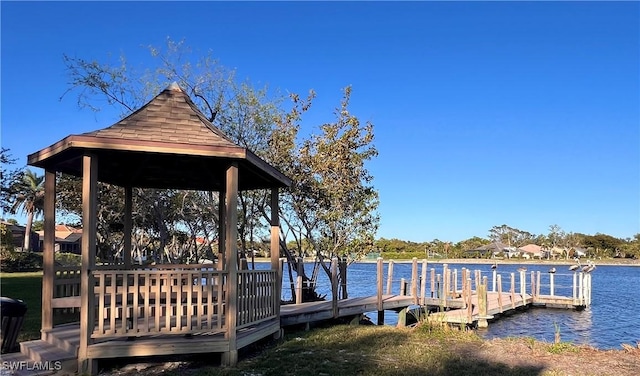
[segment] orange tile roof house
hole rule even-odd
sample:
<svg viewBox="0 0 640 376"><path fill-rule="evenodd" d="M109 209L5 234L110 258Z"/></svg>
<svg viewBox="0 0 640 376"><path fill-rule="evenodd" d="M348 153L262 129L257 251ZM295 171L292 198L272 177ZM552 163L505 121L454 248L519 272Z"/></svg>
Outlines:
<svg viewBox="0 0 640 376"><path fill-rule="evenodd" d="M80 254L82 234L82 230L71 227L71 226L59 224L55 226L55 251L58 252ZM43 247L44 231L36 231L40 238L39 244L41 250Z"/></svg>

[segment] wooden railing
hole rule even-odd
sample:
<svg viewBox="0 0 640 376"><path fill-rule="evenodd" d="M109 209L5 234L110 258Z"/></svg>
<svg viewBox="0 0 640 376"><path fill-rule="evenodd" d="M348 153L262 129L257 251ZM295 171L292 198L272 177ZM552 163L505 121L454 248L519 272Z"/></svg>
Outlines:
<svg viewBox="0 0 640 376"><path fill-rule="evenodd" d="M534 303L559 302L564 299L569 301L574 307L583 307L591 305L591 273L578 272L552 273L530 272L530 288L527 287L527 276L526 269L521 271L509 273L508 290L503 287L501 275L494 269L490 272L492 277L491 289L486 281L486 292L498 292L499 300L510 298L513 303L517 294L524 298L528 293ZM470 299L472 292L477 292L486 277L488 279L487 272L483 277L480 270L461 269L459 286L459 275L457 270L449 268L448 264L442 264L442 273L437 273L434 268L428 269L427 259L422 261L422 269L420 274L417 258L413 258L411 269L411 278L408 282L404 278L400 280L400 295L408 295L413 297L416 305L439 305L446 309L453 299L460 297L466 302ZM394 281L394 260L388 260L386 284L386 292L384 288L384 280L383 259L378 257L377 282L378 307L382 307L382 294L392 294L392 285ZM558 295L558 287L562 287L565 295ZM562 284L556 283L558 278ZM540 294L548 291L548 295ZM541 281L543 275L545 280ZM505 293L503 298L503 289Z"/></svg>
<svg viewBox="0 0 640 376"><path fill-rule="evenodd" d="M92 271L92 281L95 300L95 326L91 338L127 336L137 336L161 334L187 334L199 332L221 332L225 330L224 311L227 272L205 269L202 265L182 268L178 264L170 267L159 267L152 270L140 270L130 271L116 270L112 271L102 270Z"/></svg>
<svg viewBox="0 0 640 376"><path fill-rule="evenodd" d="M56 266L55 270L52 307L56 308L55 313L61 313L65 314L79 311L80 303L80 266Z"/></svg>
<svg viewBox="0 0 640 376"><path fill-rule="evenodd" d="M277 277L278 273L274 270L263 271L253 270L238 271L238 292L237 327L238 329L270 319L277 317L277 310L280 303L280 296L277 290Z"/></svg>
<svg viewBox="0 0 640 376"><path fill-rule="evenodd" d="M115 337L130 337L170 333L185 334L201 332L221 332L226 329L225 322L227 287L227 272L214 270L207 265L171 265L146 266L136 270L105 270L103 266L91 273L94 296L93 317L95 321L92 338ZM280 298L277 288L277 270L247 270L238 272L237 329L277 317ZM80 267L57 267L54 279L54 307L66 311L80 311Z"/></svg>

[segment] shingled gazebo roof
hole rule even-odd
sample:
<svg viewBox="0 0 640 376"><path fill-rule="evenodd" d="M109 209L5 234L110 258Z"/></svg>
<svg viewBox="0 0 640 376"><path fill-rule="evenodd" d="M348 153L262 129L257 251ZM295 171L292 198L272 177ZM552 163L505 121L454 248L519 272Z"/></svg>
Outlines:
<svg viewBox="0 0 640 376"><path fill-rule="evenodd" d="M239 190L283 187L291 185L290 179L246 148L236 145L221 131L211 124L181 88L175 82L138 110L110 127L78 135L71 135L50 146L28 156L28 164L45 169L78 176L82 175L82 155L89 153L97 156L99 161L98 180L116 185L146 188L168 188L202 190L222 190L226 168L233 162L238 162Z"/></svg>

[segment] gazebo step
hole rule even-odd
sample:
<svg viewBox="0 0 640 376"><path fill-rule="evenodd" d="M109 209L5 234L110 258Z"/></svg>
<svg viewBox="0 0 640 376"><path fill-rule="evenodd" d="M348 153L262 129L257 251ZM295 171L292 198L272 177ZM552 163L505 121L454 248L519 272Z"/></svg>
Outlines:
<svg viewBox="0 0 640 376"><path fill-rule="evenodd" d="M25 355L30 359L36 362L56 362L58 361L63 362L71 359L75 360L77 358L75 354L57 347L43 340L37 340L20 343L21 353Z"/></svg>
<svg viewBox="0 0 640 376"><path fill-rule="evenodd" d="M71 375L76 373L77 367L77 357L72 353L62 350L43 340L20 342L20 353L2 354L2 367L0 367L0 376L30 376L49 375L53 374L60 375Z"/></svg>
<svg viewBox="0 0 640 376"><path fill-rule="evenodd" d="M43 333L44 340L50 344L58 348L77 356L80 336L79 333L79 324L69 324L67 325L58 326L54 329Z"/></svg>

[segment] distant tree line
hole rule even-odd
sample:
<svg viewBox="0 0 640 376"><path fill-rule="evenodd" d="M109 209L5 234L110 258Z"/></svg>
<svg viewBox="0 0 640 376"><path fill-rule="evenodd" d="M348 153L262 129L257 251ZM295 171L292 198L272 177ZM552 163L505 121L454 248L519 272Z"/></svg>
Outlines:
<svg viewBox="0 0 640 376"><path fill-rule="evenodd" d="M558 225L550 225L548 234L541 234L537 235L505 225L495 226L490 229L486 238L474 237L455 243L434 239L433 241L415 242L396 239L388 239L382 238L375 241L374 246L376 251L381 253L383 257L390 258L384 255L397 255L404 258L411 257L456 258L477 257L477 255L469 251L490 243L496 241L515 248L521 247L528 244L535 244L549 250L554 248L566 250L565 257L569 257L572 249L581 248L587 251L586 257L595 258L640 258L640 233L636 234L631 238L620 239L606 234L597 233L593 235L578 233L566 233Z"/></svg>

